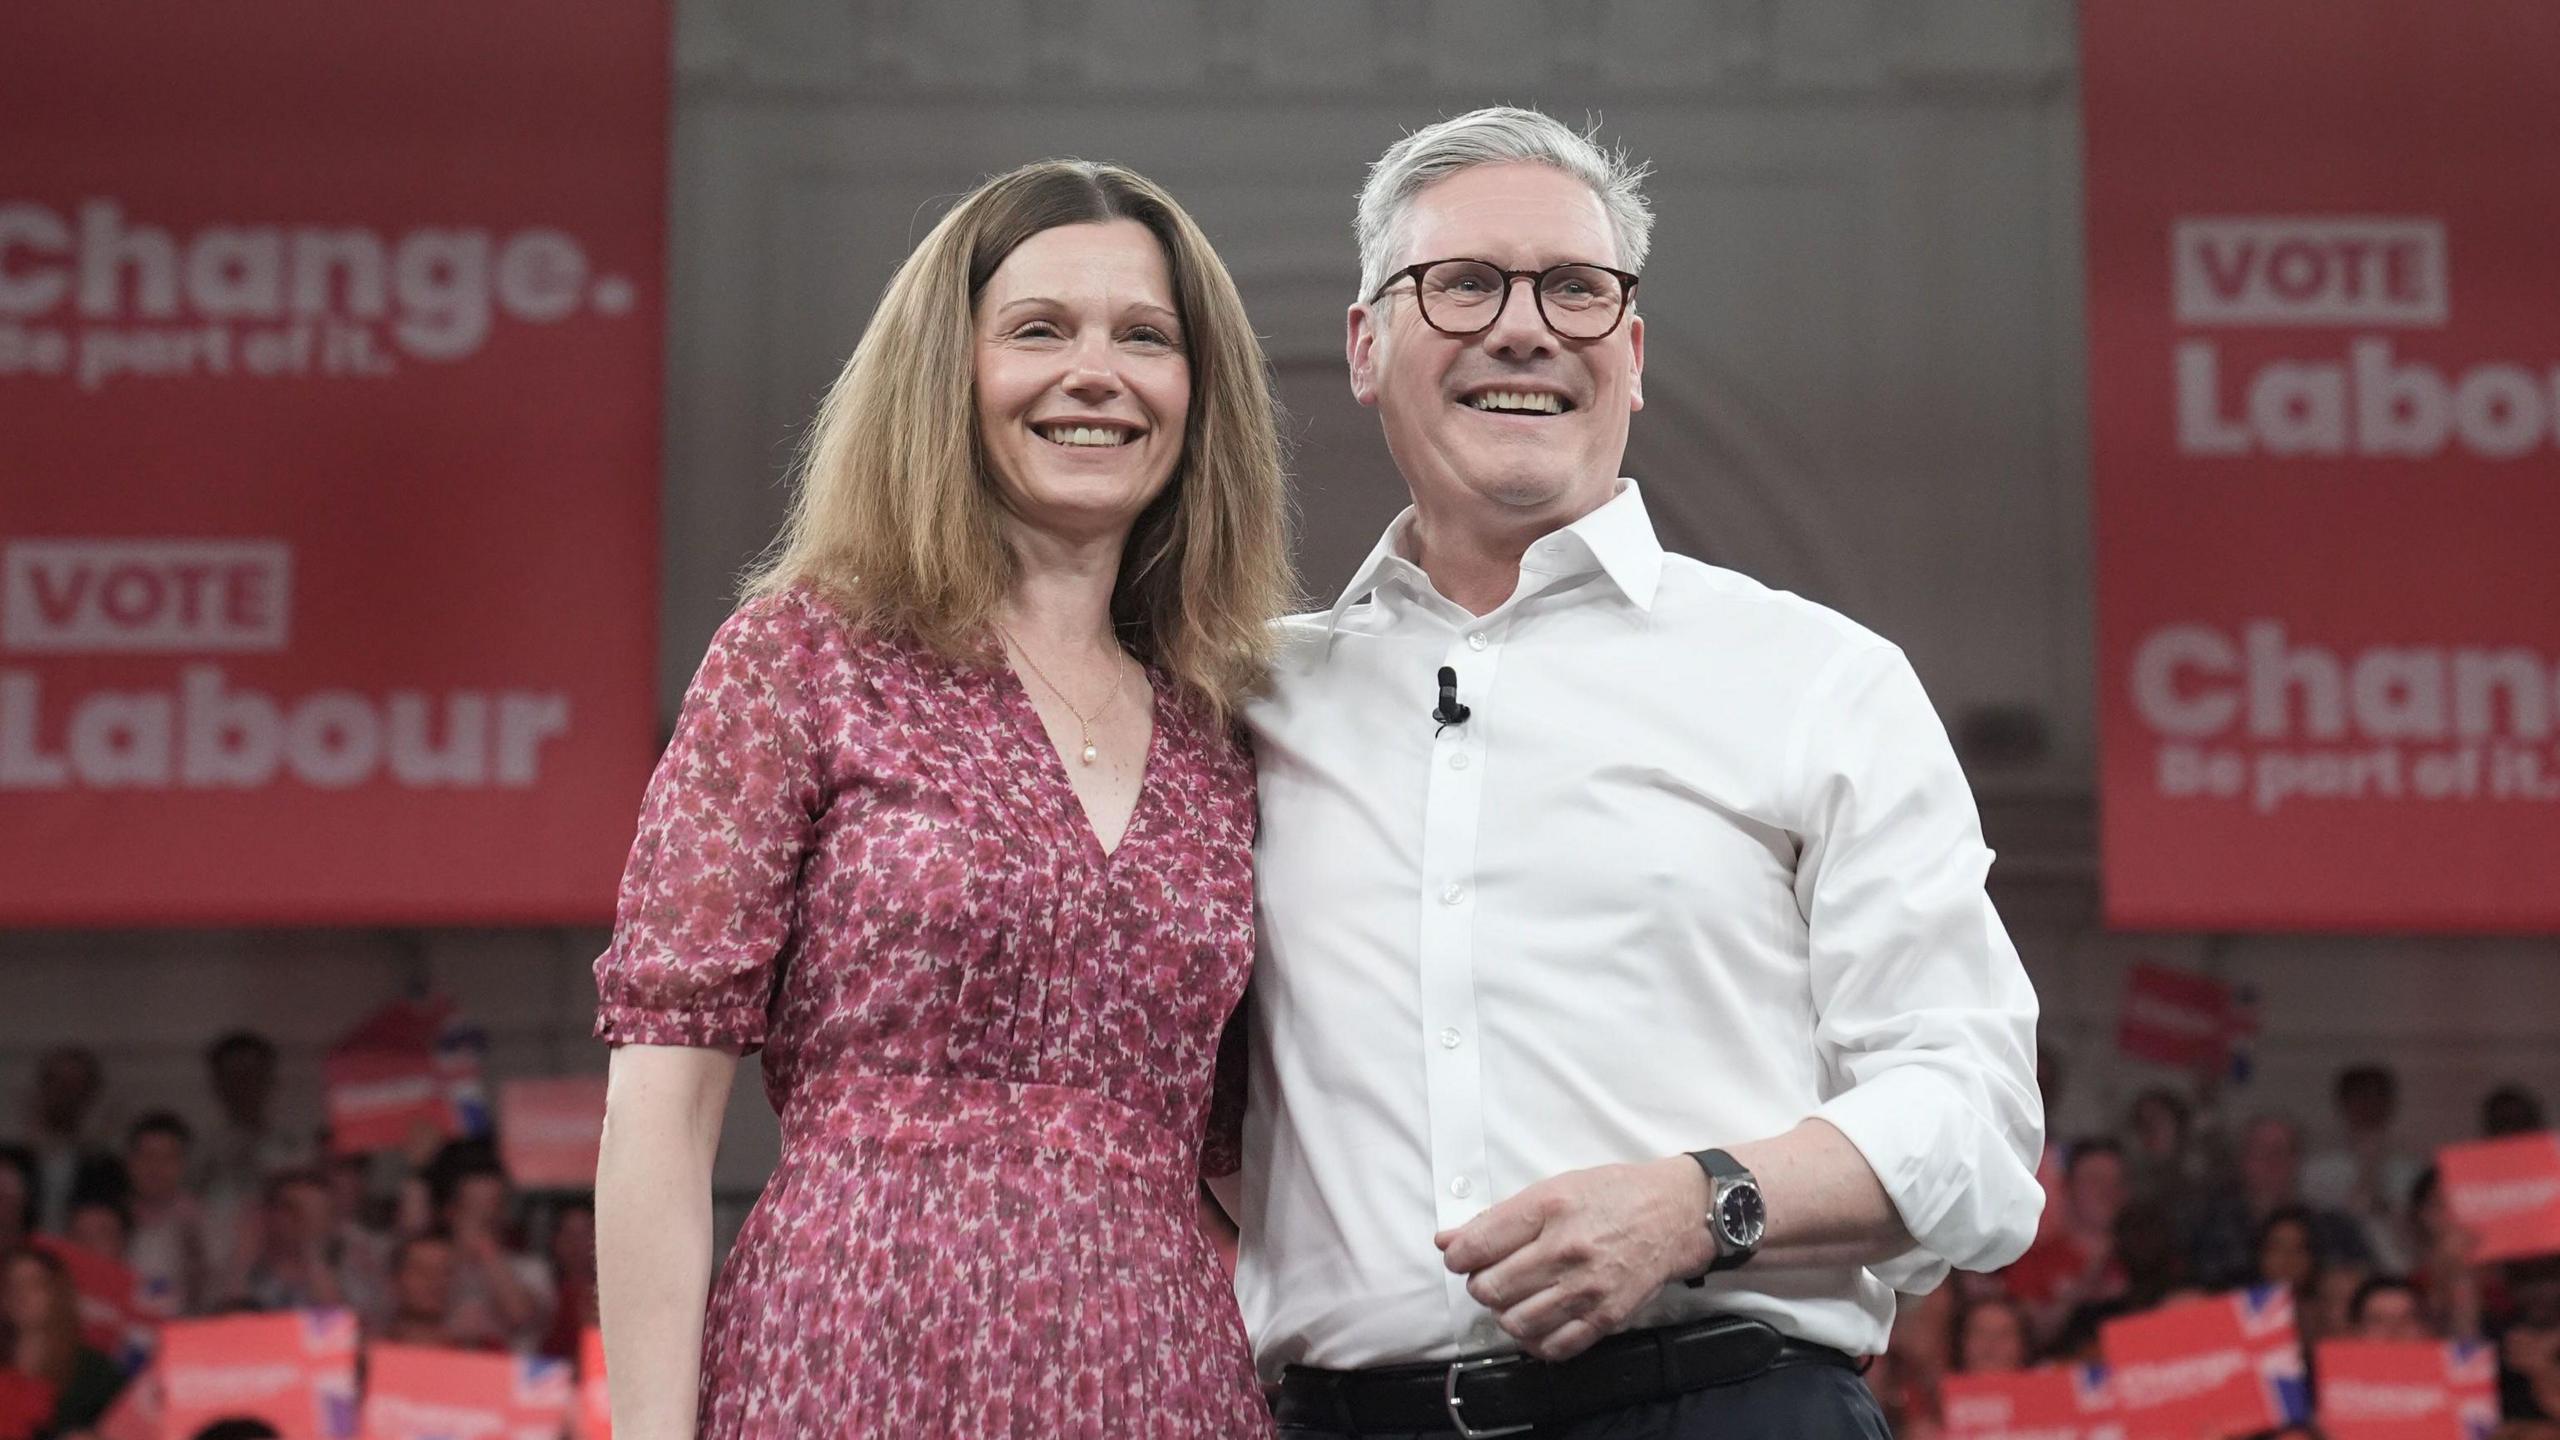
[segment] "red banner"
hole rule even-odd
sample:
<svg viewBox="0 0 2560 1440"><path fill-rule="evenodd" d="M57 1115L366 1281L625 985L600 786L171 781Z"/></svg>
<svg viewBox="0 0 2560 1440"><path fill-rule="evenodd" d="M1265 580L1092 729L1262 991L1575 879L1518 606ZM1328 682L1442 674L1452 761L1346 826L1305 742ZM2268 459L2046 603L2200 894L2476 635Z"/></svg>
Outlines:
<svg viewBox="0 0 2560 1440"><path fill-rule="evenodd" d="M1942 1384L1945 1440L2120 1440L2122 1429L2115 1416L2115 1404L2103 1367L2091 1365L2041 1367L2007 1374L1951 1375Z"/></svg>
<svg viewBox="0 0 2560 1440"><path fill-rule="evenodd" d="M2438 1158L2447 1207L2457 1222L2478 1236L2477 1261L2488 1262L2560 1253L2560 1134L2543 1133L2443 1147Z"/></svg>
<svg viewBox="0 0 2560 1440"><path fill-rule="evenodd" d="M2560 838L2560 571L2549 555L2560 520L2560 294L2550 283L2551 225L2560 187L2560 8L2535 0L2418 6L2387 0L2084 0L2082 15L2093 465L2098 569L2102 822L2106 915L2115 925L2196 929L2560 930L2560 890L2548 875Z"/></svg>
<svg viewBox="0 0 2560 1440"><path fill-rule="evenodd" d="M576 1393L572 1369L567 1360L376 1344L366 1348L366 1389L362 1412L364 1440L557 1440L567 1422Z"/></svg>
<svg viewBox="0 0 2560 1440"><path fill-rule="evenodd" d="M519 1079L505 1082L499 1090L498 1132L502 1161L517 1187L531 1190L590 1190L594 1188L606 1102L606 1080L600 1076Z"/></svg>
<svg viewBox="0 0 2560 1440"><path fill-rule="evenodd" d="M2432 1343L2331 1340L2317 1346L2318 1419L2327 1440L2480 1440L2497 1426L2499 1414L2496 1352L2485 1342Z"/></svg>
<svg viewBox="0 0 2560 1440"><path fill-rule="evenodd" d="M2127 1440L2193 1440L2200 1435L2235 1435L2307 1419L2311 1408L2291 1293L2275 1285L2241 1292L2173 1304L2102 1325L2101 1340Z"/></svg>
<svg viewBox="0 0 2560 1440"><path fill-rule="evenodd" d="M418 8L252 0L155 12L146 25L114 7L49 4L14 13L0 115L10 165L0 193L0 744L0 924L602 922L607 916L655 743L656 528L669 40L665 5L476 0Z"/></svg>

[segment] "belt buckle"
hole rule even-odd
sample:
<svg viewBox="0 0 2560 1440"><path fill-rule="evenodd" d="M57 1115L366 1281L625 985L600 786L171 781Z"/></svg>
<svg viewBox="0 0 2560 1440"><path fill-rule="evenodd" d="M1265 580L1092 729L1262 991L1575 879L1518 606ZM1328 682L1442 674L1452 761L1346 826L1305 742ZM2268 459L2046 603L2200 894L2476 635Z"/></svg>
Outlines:
<svg viewBox="0 0 2560 1440"><path fill-rule="evenodd" d="M1515 1357L1505 1356L1486 1356L1456 1361L1448 1365L1443 1384L1444 1405L1450 1421L1463 1440L1489 1440L1494 1437L1524 1434L1535 1427L1530 1424L1478 1429L1470 1425L1463 1413L1464 1401L1459 1392L1462 1374L1505 1362Z"/></svg>

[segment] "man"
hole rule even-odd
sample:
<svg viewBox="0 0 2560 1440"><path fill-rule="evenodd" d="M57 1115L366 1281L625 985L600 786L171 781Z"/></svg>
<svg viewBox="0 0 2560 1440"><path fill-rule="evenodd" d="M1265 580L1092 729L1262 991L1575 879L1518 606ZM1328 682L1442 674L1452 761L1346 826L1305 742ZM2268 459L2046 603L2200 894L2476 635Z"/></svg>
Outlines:
<svg viewBox="0 0 2560 1440"><path fill-rule="evenodd" d="M2121 1146L2112 1139L2091 1136L2070 1146L2058 1221L2045 1227L2023 1257L2001 1274L2009 1294L2024 1306L2038 1335L2048 1339L2057 1335L2066 1319L2083 1304L2123 1297L2129 1281L2117 1250L2118 1223L2126 1207L2128 1190Z"/></svg>
<svg viewBox="0 0 2560 1440"><path fill-rule="evenodd" d="M1289 623L1272 692L1252 712L1261 765L1261 941L1252 1011L1239 1294L1281 1421L1305 1436L1480 1433L1540 1422L1539 1435L1883 1436L1850 1357L1883 1350L1898 1286L1926 1291L1953 1265L1993 1270L2025 1250L2040 1213L2032 992L1981 889L1990 856L1945 735L1898 650L1829 611L1659 548L1636 486L1617 470L1641 392L1645 326L1632 301L1651 225L1635 171L1545 115L1502 108L1458 117L1398 142L1374 169L1359 208L1363 279L1346 328L1353 394L1375 409L1413 499L1330 610Z"/></svg>
<svg viewBox="0 0 2560 1440"><path fill-rule="evenodd" d="M2398 1276L2374 1276L2363 1281L2352 1297L2347 1315L2351 1338L2370 1341L2423 1342L2437 1338L2428 1320L2422 1298L2412 1283Z"/></svg>
<svg viewBox="0 0 2560 1440"><path fill-rule="evenodd" d="M36 1159L38 1228L59 1234L66 1226L73 1196L84 1188L83 1181L112 1168L113 1162L92 1132L94 1112L104 1089L103 1067L95 1051L82 1046L62 1046L47 1052L39 1061L30 1106L30 1147Z"/></svg>
<svg viewBox="0 0 2560 1440"><path fill-rule="evenodd" d="M236 1253L246 1237L253 1243L271 1176L304 1168L316 1158L311 1148L273 1118L279 1059L275 1043L254 1031L236 1030L218 1037L204 1052L207 1078L216 1109L197 1137L193 1186L206 1209L217 1269L234 1269L247 1258Z"/></svg>
<svg viewBox="0 0 2560 1440"><path fill-rule="evenodd" d="M2424 1165L2423 1159L2397 1146L2393 1133L2399 1099L2396 1073L2384 1063L2361 1063L2339 1071L2332 1097L2342 1137L2338 1146L2312 1156L2302 1165L2301 1194L2311 1204L2344 1212L2360 1225L2364 1246L2383 1269L2402 1270L2411 1262L2403 1244L2406 1202Z"/></svg>
<svg viewBox="0 0 2560 1440"><path fill-rule="evenodd" d="M2221 1288L2250 1282L2257 1268L2260 1231L2278 1211L2299 1207L2307 1213L2313 1249L2321 1263L2366 1266L2373 1261L2361 1227L2354 1218L2334 1209L2304 1203L2301 1187L2301 1157L2298 1128L2289 1118L2260 1114L2244 1128L2237 1158L2237 1186L2227 1188L2207 1211L2194 1245L2193 1270L2201 1282Z"/></svg>
<svg viewBox="0 0 2560 1440"><path fill-rule="evenodd" d="M429 1166L427 1175L438 1233L451 1239L449 1330L467 1345L503 1349L536 1341L550 1318L555 1301L549 1269L538 1259L513 1249L504 1235L513 1201L512 1185L498 1157L485 1141L456 1141L446 1147Z"/></svg>
<svg viewBox="0 0 2560 1440"><path fill-rule="evenodd" d="M128 1262L137 1274L145 1304L156 1315L169 1319L199 1312L209 1300L214 1249L203 1204L187 1187L193 1132L176 1114L157 1110L137 1120L128 1134L124 1161L132 1190L134 1230L128 1249Z"/></svg>

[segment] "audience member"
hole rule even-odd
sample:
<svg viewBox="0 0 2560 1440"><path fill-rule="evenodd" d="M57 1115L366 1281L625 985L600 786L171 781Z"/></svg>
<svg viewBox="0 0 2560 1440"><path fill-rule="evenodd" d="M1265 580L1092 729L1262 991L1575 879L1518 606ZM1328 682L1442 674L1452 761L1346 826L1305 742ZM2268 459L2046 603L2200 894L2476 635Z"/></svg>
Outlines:
<svg viewBox="0 0 2560 1440"><path fill-rule="evenodd" d="M1949 1311L1954 1300L1950 1287L1941 1286L1924 1296L1900 1295L1885 1354L1865 1370L1865 1381L1886 1417L1890 1433L1905 1440L1937 1440L1943 1429L1941 1386L1946 1370Z"/></svg>
<svg viewBox="0 0 2560 1440"><path fill-rule="evenodd" d="M330 1232L339 1278L349 1305L361 1315L381 1314L387 1303L392 1232L376 1218L377 1198L371 1187L377 1157L340 1153L329 1158L324 1171L329 1197Z"/></svg>
<svg viewBox="0 0 2560 1440"><path fill-rule="evenodd" d="M2119 1213L2115 1228L2115 1257L2125 1277L2124 1300L2143 1309L2162 1303L2168 1295L2187 1288L2193 1283L2188 1262L2189 1234L2175 1222L2167 1204L2155 1198L2126 1203Z"/></svg>
<svg viewBox="0 0 2560 1440"><path fill-rule="evenodd" d="M2129 1109L2125 1131L2128 1195L2134 1203L2154 1203L2162 1206L2181 1235L2192 1234L2202 1221L2211 1174L2210 1160L2196 1140L2191 1104L2172 1087L2154 1086L2138 1095Z"/></svg>
<svg viewBox="0 0 2560 1440"><path fill-rule="evenodd" d="M36 1234L38 1217L37 1188L37 1163L33 1153L21 1145L0 1145L0 1254L13 1253Z"/></svg>
<svg viewBox="0 0 2560 1440"><path fill-rule="evenodd" d="M552 1291L556 1297L552 1317L537 1354L576 1361L584 1331L599 1326L593 1197L579 1196L564 1201L554 1217L549 1250L552 1267ZM1934 1294L1947 1295L1944 1285Z"/></svg>
<svg viewBox="0 0 2560 1440"><path fill-rule="evenodd" d="M2419 1258L2407 1275L2423 1302L2432 1325L2438 1332L2452 1338L2473 1338L2482 1335L2485 1316L2493 1301L2504 1312L2505 1293L2494 1272L2484 1272L2476 1262L2477 1236L2455 1222L2443 1194L2439 1171L2432 1166L2423 1171L2412 1188L2407 1206L2408 1251Z"/></svg>
<svg viewBox="0 0 2560 1440"><path fill-rule="evenodd" d="M314 1158L308 1141L284 1128L274 1118L279 1053L273 1043L256 1032L241 1030L220 1036L204 1053L208 1077L219 1113L201 1141L197 1190L224 1225L259 1202L270 1176L309 1165Z"/></svg>
<svg viewBox="0 0 2560 1440"><path fill-rule="evenodd" d="M2300 1191L2300 1155L2298 1133L2291 1120L2267 1114L2254 1119L2243 1131L2235 1183L2214 1196L2193 1246L2193 1271L2199 1283L2215 1289L2245 1283L2257 1268L2260 1235L2268 1219L2278 1211L2301 1206L2317 1254L2362 1265L2371 1261L2356 1220L2337 1211L2304 1205Z"/></svg>
<svg viewBox="0 0 2560 1440"><path fill-rule="evenodd" d="M30 1105L29 1147L36 1164L36 1229L58 1233L67 1221L72 1198L90 1171L107 1157L90 1132L96 1106L104 1088L103 1068L94 1050L79 1046L60 1046L39 1059Z"/></svg>
<svg viewBox="0 0 2560 1440"><path fill-rule="evenodd" d="M2349 1305L2347 1333L2354 1338L2368 1341L2419 1342L2442 1338L2429 1322L2419 1292L2404 1277L2382 1275L2368 1278L2357 1289Z"/></svg>
<svg viewBox="0 0 2560 1440"><path fill-rule="evenodd" d="M446 1348L466 1348L463 1338L454 1333L449 1318L454 1307L455 1246L448 1236L432 1232L402 1239L392 1249L387 1311L372 1326L371 1339L385 1343Z"/></svg>
<svg viewBox="0 0 2560 1440"><path fill-rule="evenodd" d="M2281 1285L2301 1297L2311 1292L2327 1259L2311 1208L2297 1204L2278 1208L2261 1220L2253 1245L2254 1262L2247 1282L2253 1285Z"/></svg>
<svg viewBox="0 0 2560 1440"><path fill-rule="evenodd" d="M2482 1138L2493 1139L2538 1133L2550 1129L2542 1102L2534 1092L2520 1085L2508 1084L2494 1089L2482 1100L2480 1129Z"/></svg>
<svg viewBox="0 0 2560 1440"><path fill-rule="evenodd" d="M2302 1169L2302 1196L2307 1203L2343 1212L2359 1223L2367 1252L2384 1268L2404 1270L2412 1259L2401 1250L2405 1200L2425 1162L2397 1146L2392 1131L2399 1105L2397 1075L2388 1065L2365 1063L2347 1067L2338 1074L2332 1093L2342 1137L2339 1144L2307 1160Z"/></svg>
<svg viewBox="0 0 2560 1440"><path fill-rule="evenodd" d="M2139 1308L2120 1298L2094 1301L2080 1306L2067 1317L2054 1341L2044 1350L2044 1362L2049 1363L2090 1364L2102 1363L2101 1332L2108 1322L2137 1313Z"/></svg>
<svg viewBox="0 0 2560 1440"><path fill-rule="evenodd" d="M127 1262L132 1225L129 1207L121 1197L121 1187L88 1187L75 1195L63 1231L63 1239L81 1249L122 1262Z"/></svg>
<svg viewBox="0 0 2560 1440"><path fill-rule="evenodd" d="M2125 1292L2126 1276L2116 1254L2116 1223L2127 1200L2122 1148L2109 1137L2086 1137L2071 1144L2065 1166L2063 1212L2058 1223L2044 1230L2020 1260L2003 1272L2008 1291L2024 1307L2039 1337L2050 1339L2073 1310L2091 1301L2115 1299Z"/></svg>
<svg viewBox="0 0 2560 1440"><path fill-rule="evenodd" d="M55 1403L47 1435L86 1430L113 1403L125 1378L112 1358L82 1342L75 1288L60 1259L31 1245L11 1252L0 1263L0 1337L6 1343L6 1360L13 1371L44 1381L54 1389Z"/></svg>
<svg viewBox="0 0 2560 1440"><path fill-rule="evenodd" d="M2017 1302L2000 1297L1973 1301L1956 1310L1950 1347L1950 1372L1967 1375L2011 1373L2026 1368L2033 1356L2028 1318Z"/></svg>
<svg viewBox="0 0 2560 1440"><path fill-rule="evenodd" d="M2505 1266L2506 1287L2514 1306L2497 1336L2500 1352L2502 1413L2509 1420L2560 1421L2560 1254L2512 1261Z"/></svg>
<svg viewBox="0 0 2560 1440"><path fill-rule="evenodd" d="M510 1182L492 1147L484 1141L460 1141L446 1147L429 1167L428 1179L437 1229L452 1239L453 1261L451 1329L465 1344L509 1348L525 1348L541 1338L554 1302L548 1266L511 1244L508 1233L513 1199Z"/></svg>
<svg viewBox="0 0 2560 1440"><path fill-rule="evenodd" d="M331 1246L328 1194L324 1181L310 1171L285 1171L270 1178L250 1230L240 1238L232 1279L224 1289L230 1305L266 1310L340 1306L347 1302Z"/></svg>
<svg viewBox="0 0 2560 1440"><path fill-rule="evenodd" d="M163 1317L196 1314L210 1302L214 1253L205 1206L187 1187L193 1133L181 1118L164 1110L139 1117L127 1134L124 1167L131 1186L133 1229L126 1260L136 1272L146 1307Z"/></svg>

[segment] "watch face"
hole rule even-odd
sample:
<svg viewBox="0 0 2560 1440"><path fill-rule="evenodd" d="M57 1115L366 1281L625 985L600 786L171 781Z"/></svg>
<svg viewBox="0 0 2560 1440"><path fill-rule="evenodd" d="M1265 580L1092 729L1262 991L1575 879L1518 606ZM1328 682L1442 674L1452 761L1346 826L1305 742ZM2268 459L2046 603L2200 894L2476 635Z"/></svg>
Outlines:
<svg viewBox="0 0 2560 1440"><path fill-rule="evenodd" d="M1765 1208L1757 1184L1735 1184L1724 1192L1719 1205L1719 1225L1728 1244L1733 1248L1750 1249L1759 1245L1765 1225Z"/></svg>

